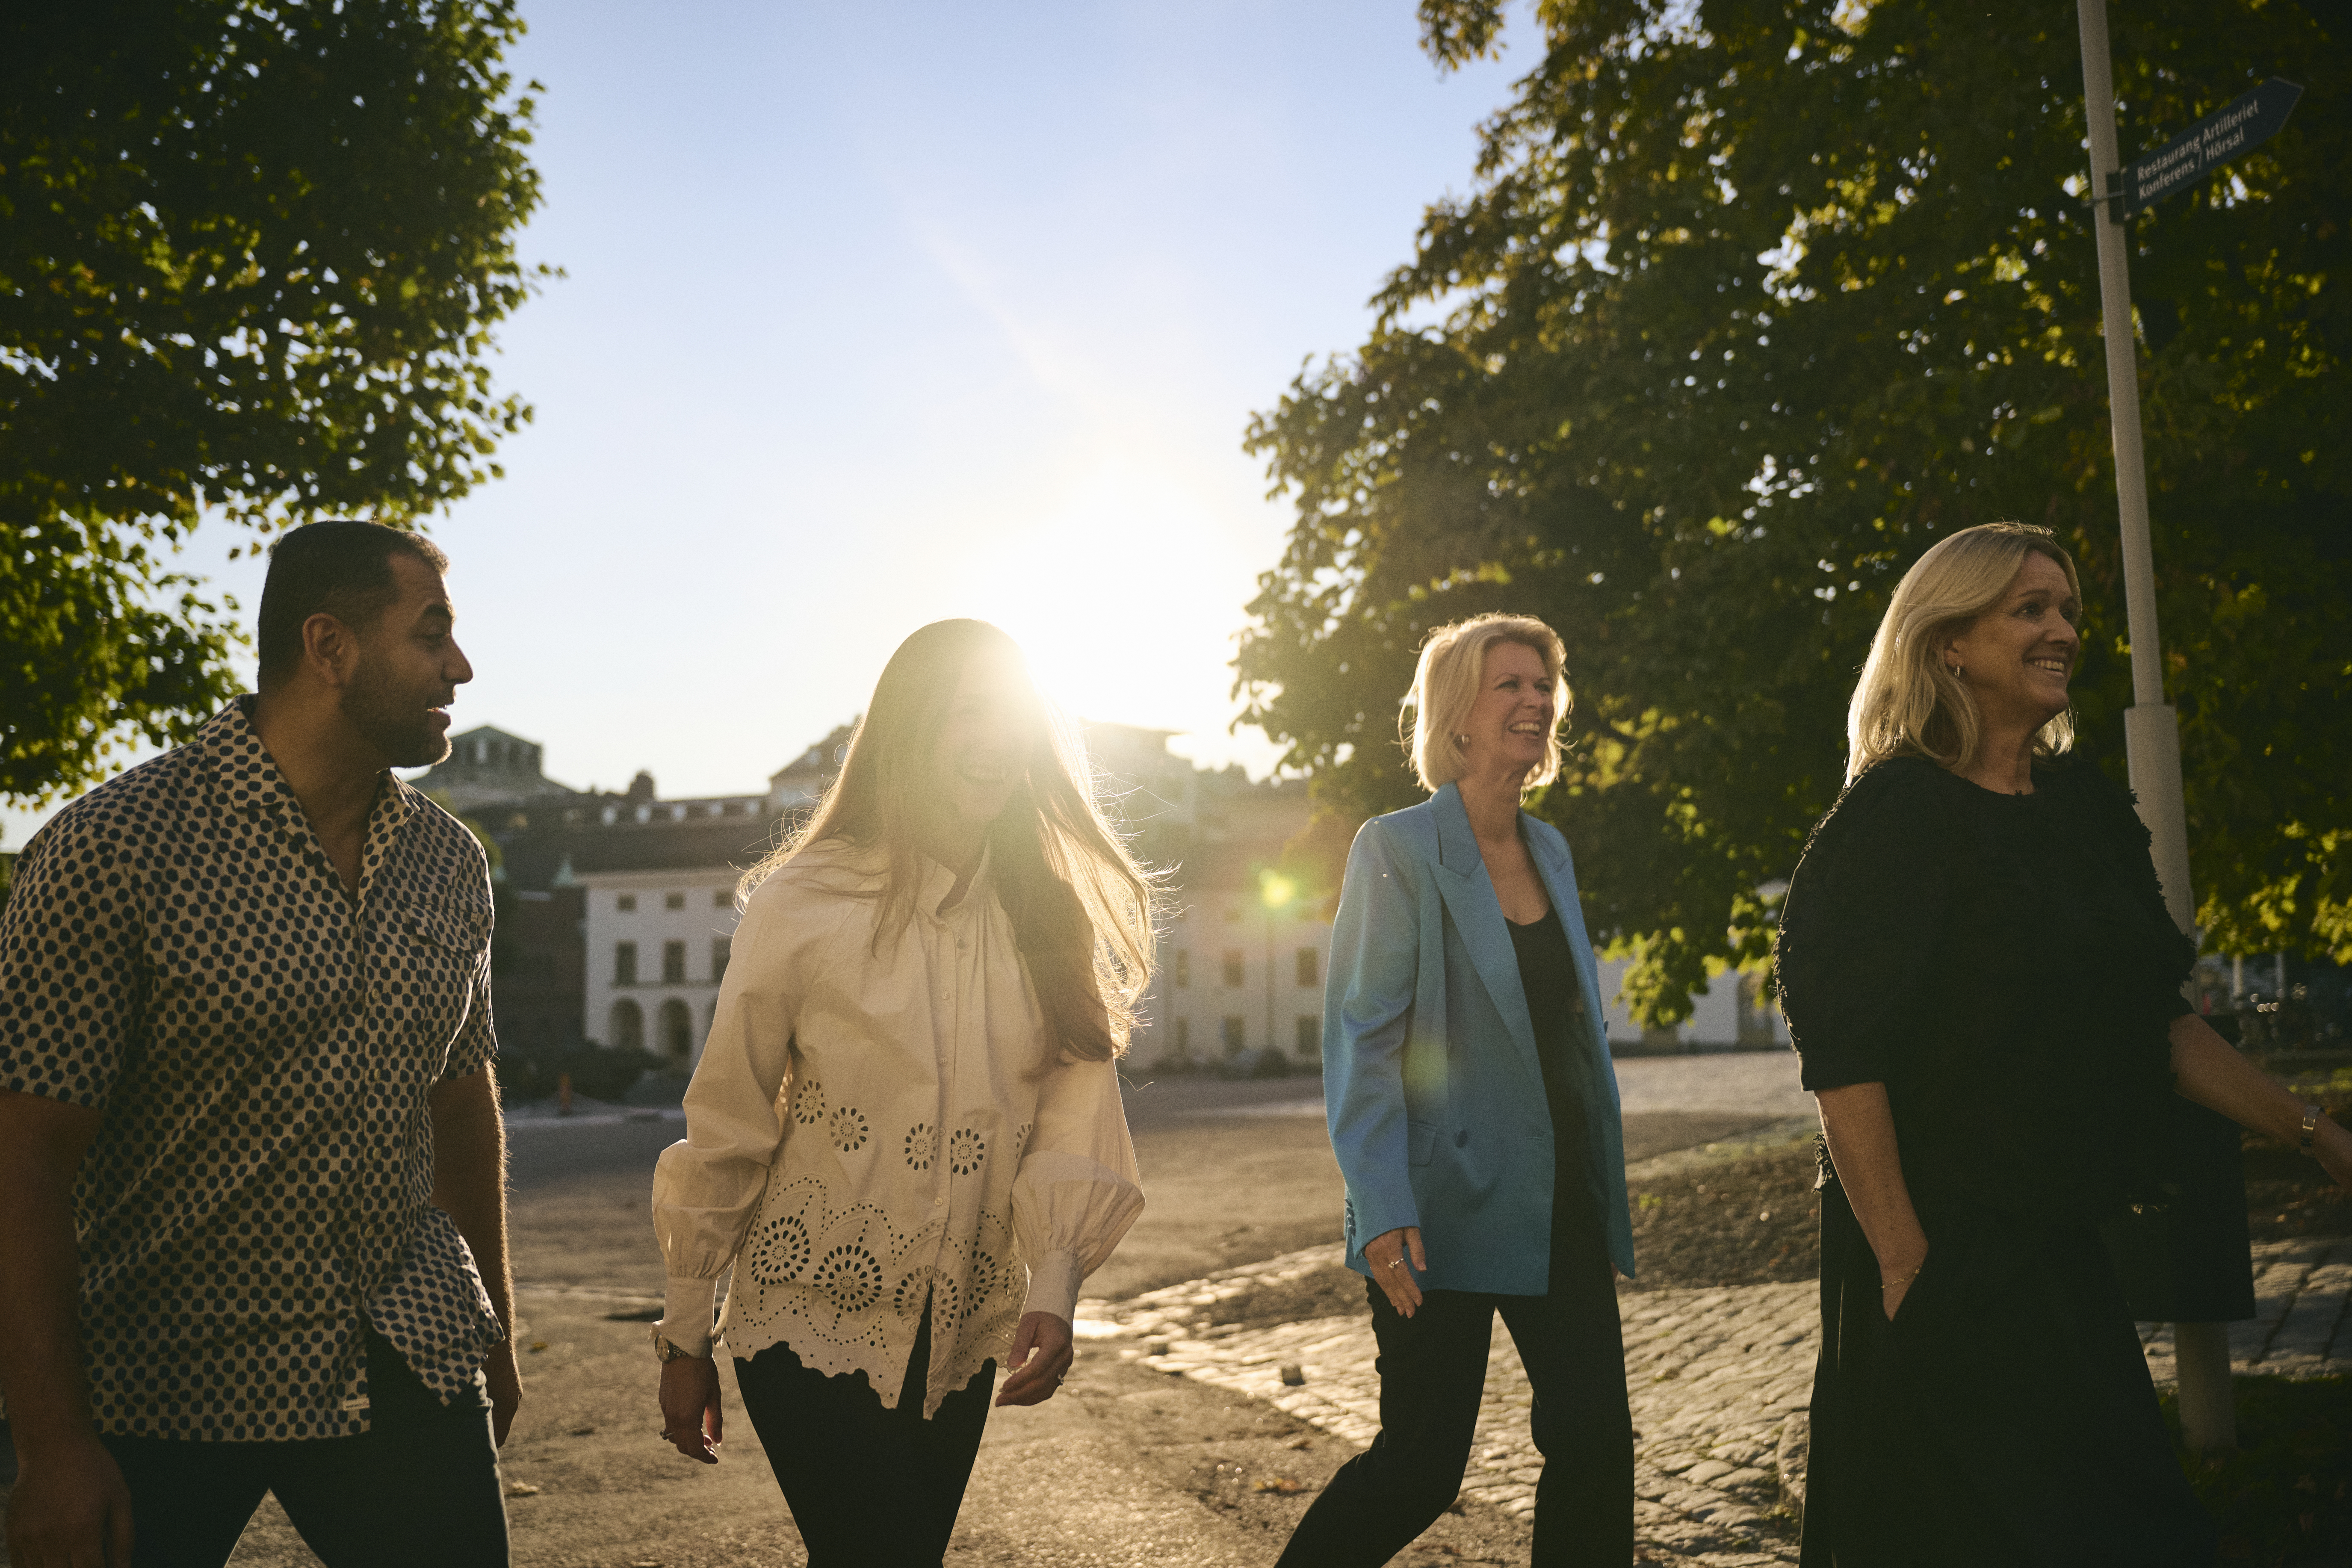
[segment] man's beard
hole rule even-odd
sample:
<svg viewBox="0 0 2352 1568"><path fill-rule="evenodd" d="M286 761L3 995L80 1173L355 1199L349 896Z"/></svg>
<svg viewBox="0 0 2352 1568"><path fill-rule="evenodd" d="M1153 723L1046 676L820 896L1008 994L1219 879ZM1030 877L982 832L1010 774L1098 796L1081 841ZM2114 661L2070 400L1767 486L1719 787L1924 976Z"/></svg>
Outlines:
<svg viewBox="0 0 2352 1568"><path fill-rule="evenodd" d="M368 742L384 754L393 767L418 767L439 763L451 753L451 743L420 694L400 690L375 668L363 662L340 698L339 710Z"/></svg>

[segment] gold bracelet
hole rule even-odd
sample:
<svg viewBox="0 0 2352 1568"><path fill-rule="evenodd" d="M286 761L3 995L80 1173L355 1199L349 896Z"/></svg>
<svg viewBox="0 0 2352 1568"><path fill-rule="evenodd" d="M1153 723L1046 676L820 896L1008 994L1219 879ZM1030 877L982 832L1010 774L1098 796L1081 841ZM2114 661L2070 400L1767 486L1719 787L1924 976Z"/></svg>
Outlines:
<svg viewBox="0 0 2352 1568"><path fill-rule="evenodd" d="M1882 1284L1882 1292L1898 1286L1905 1285L1916 1279L1924 1269L1923 1268L1914 1269L1911 1273L1895 1280L1885 1282Z"/></svg>

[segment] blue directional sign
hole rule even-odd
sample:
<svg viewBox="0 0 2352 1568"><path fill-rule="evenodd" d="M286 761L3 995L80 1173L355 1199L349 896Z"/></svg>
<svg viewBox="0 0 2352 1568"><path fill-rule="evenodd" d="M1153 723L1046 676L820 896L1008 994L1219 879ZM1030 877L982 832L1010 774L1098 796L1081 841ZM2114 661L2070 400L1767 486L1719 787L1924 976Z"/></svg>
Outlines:
<svg viewBox="0 0 2352 1568"><path fill-rule="evenodd" d="M2201 119L2158 149L2131 163L2124 173L2119 195L2125 215L2147 209L2165 197L2195 184L2201 176L2278 133L2305 89L2295 84L2273 77L2214 113Z"/></svg>

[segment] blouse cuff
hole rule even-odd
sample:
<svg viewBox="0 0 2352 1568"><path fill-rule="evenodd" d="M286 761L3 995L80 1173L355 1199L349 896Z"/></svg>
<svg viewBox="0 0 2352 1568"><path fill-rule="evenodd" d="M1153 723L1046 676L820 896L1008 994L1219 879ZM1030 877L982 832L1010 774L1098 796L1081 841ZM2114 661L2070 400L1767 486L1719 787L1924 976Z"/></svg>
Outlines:
<svg viewBox="0 0 2352 1568"><path fill-rule="evenodd" d="M1028 1292L1022 1310L1024 1317L1032 1312L1048 1312L1068 1323L1075 1323L1075 1310L1085 1272L1076 1253L1065 1248L1047 1252L1031 1267Z"/></svg>
<svg viewBox="0 0 2352 1568"><path fill-rule="evenodd" d="M671 1277L667 1279L664 1314L658 1326L661 1336L680 1350L699 1357L712 1353L717 1279Z"/></svg>

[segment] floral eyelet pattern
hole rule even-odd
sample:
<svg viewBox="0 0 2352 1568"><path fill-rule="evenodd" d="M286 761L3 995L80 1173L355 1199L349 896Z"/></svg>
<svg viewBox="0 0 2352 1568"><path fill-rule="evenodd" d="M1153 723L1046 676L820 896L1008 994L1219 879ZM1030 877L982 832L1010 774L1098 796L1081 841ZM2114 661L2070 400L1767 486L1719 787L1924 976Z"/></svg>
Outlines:
<svg viewBox="0 0 2352 1568"><path fill-rule="evenodd" d="M908 1168L919 1172L928 1170L937 1156L937 1136L930 1123L917 1123L907 1132L904 1144L904 1156Z"/></svg>
<svg viewBox="0 0 2352 1568"><path fill-rule="evenodd" d="M749 1249L751 1275L763 1284L786 1284L797 1279L810 1261L813 1249L805 1224L798 1215L785 1215L770 1221L758 1230Z"/></svg>
<svg viewBox="0 0 2352 1568"><path fill-rule="evenodd" d="M868 1140L868 1127L866 1118L853 1108L845 1107L835 1112L831 1124L831 1137L835 1147L844 1152L853 1152L862 1148Z"/></svg>
<svg viewBox="0 0 2352 1568"><path fill-rule="evenodd" d="M950 1173L959 1175L969 1175L978 1171L986 1152L986 1142L975 1130L966 1127L956 1131L950 1140L948 1159Z"/></svg>
<svg viewBox="0 0 2352 1568"><path fill-rule="evenodd" d="M879 1300L883 1289L882 1268L872 1253L863 1247L845 1245L834 1247L819 1260L812 1273L812 1285L829 1298L844 1315L864 1312Z"/></svg>
<svg viewBox="0 0 2352 1568"><path fill-rule="evenodd" d="M814 1125L824 1120L826 1113L826 1102L821 1083L813 1080L803 1084L795 1097L793 1108L793 1120L800 1125Z"/></svg>

